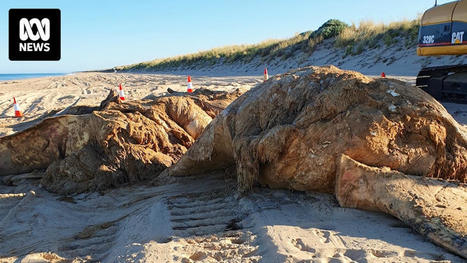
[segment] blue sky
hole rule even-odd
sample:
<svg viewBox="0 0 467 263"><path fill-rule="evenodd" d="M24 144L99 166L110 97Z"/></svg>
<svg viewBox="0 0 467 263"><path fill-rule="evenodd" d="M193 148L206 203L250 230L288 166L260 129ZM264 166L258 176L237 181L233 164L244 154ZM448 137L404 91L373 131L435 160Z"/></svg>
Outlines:
<svg viewBox="0 0 467 263"><path fill-rule="evenodd" d="M226 45L255 43L272 38L286 38L307 30L314 30L330 18L336 18L348 23L370 20L377 22L390 22L406 18L412 19L434 4L434 0L393 0L387 1L365 0L328 0L324 1L298 0L278 1L274 0L248 1L187 1L151 1L145 0L135 1L79 0L75 1L31 0L0 0L0 73L66 72L107 68L198 51ZM62 49L61 60L57 62L13 62L8 60L8 12L9 8L61 8L62 30ZM441 0L438 3L450 2Z"/></svg>

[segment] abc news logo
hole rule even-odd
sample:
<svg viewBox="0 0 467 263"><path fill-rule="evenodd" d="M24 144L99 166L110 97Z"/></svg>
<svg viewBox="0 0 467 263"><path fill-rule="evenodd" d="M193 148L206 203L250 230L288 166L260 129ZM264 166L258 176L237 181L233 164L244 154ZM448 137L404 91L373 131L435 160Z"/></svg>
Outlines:
<svg viewBox="0 0 467 263"><path fill-rule="evenodd" d="M60 9L10 9L9 14L9 59L13 61L18 60L60 60L61 55L60 38Z"/></svg>

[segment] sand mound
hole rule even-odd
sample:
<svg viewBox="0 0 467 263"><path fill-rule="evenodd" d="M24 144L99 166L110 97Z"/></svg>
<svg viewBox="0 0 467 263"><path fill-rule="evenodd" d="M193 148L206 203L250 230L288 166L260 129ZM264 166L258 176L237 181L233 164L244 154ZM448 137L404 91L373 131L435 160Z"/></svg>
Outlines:
<svg viewBox="0 0 467 263"><path fill-rule="evenodd" d="M0 138L0 175L29 172L35 169L47 169L41 183L49 190L61 193L72 193L102 189L128 182L134 182L156 176L160 172L177 161L193 143L213 117L240 95L239 91L227 93L199 89L191 95L180 93L154 99L119 103L115 94L111 94L101 105L99 109L88 114L76 115L66 115L47 119L36 126L11 136ZM73 108L68 111L74 112Z"/></svg>

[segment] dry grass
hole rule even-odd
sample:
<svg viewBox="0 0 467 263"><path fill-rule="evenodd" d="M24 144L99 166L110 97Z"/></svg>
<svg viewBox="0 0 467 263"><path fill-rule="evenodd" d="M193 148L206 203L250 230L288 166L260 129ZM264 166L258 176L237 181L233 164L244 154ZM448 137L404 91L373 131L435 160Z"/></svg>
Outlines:
<svg viewBox="0 0 467 263"><path fill-rule="evenodd" d="M368 49L375 48L385 45L389 46L398 43L403 42L404 47L408 48L416 44L418 32L419 19L410 21L405 20L388 24L376 23L369 21L363 21L357 26L354 24L349 26L344 23L337 20L329 20L316 31L309 31L298 34L291 38L280 40L270 40L264 41L258 44L246 45L237 45L221 47L196 53L161 59L156 59L151 61L120 67L116 67L117 70L143 70L153 71L174 69L180 66L185 68L206 67L212 66L216 64L227 64L239 61L246 63L250 62L254 59L259 59L260 62L266 64L274 59L278 59L284 60L298 54L297 51L301 51L307 55L311 55L315 49L323 40L335 37L335 47L340 48L345 48L346 52L346 56L359 54Z"/></svg>
<svg viewBox="0 0 467 263"><path fill-rule="evenodd" d="M419 19L414 20L406 20L395 22L389 24L377 23L370 21L361 21L358 27L354 24L346 28L336 37L335 46L339 48L346 48L346 55L354 55L362 53L365 50L380 47L381 43L387 46L402 42L405 47L409 47L416 44L418 33L419 23Z"/></svg>
<svg viewBox="0 0 467 263"><path fill-rule="evenodd" d="M209 66L218 63L233 63L240 59L246 62L250 61L254 58L260 58L263 62L267 62L271 58L277 56L281 57L285 59L292 55L296 50L297 44L305 41L309 35L309 33L301 33L303 34L298 34L291 38L282 40L270 40L264 41L258 44L244 45L237 45L215 48L207 51L203 51L191 54L183 55L169 58L159 59L118 68L116 69L144 69L159 70L176 67L180 65L188 66L198 64ZM296 47L289 50L290 47Z"/></svg>

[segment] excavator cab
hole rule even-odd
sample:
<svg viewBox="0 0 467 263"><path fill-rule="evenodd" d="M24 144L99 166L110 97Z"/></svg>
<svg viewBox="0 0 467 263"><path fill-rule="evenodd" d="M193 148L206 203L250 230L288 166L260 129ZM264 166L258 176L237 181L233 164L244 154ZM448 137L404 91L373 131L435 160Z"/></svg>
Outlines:
<svg viewBox="0 0 467 263"><path fill-rule="evenodd" d="M421 20L417 50L417 55L422 56L457 55L467 55L467 0L461 0L433 7L424 13ZM445 66L423 68L418 74L416 82L416 86L423 89L435 98L439 100L467 103L467 65L449 65Z"/></svg>

